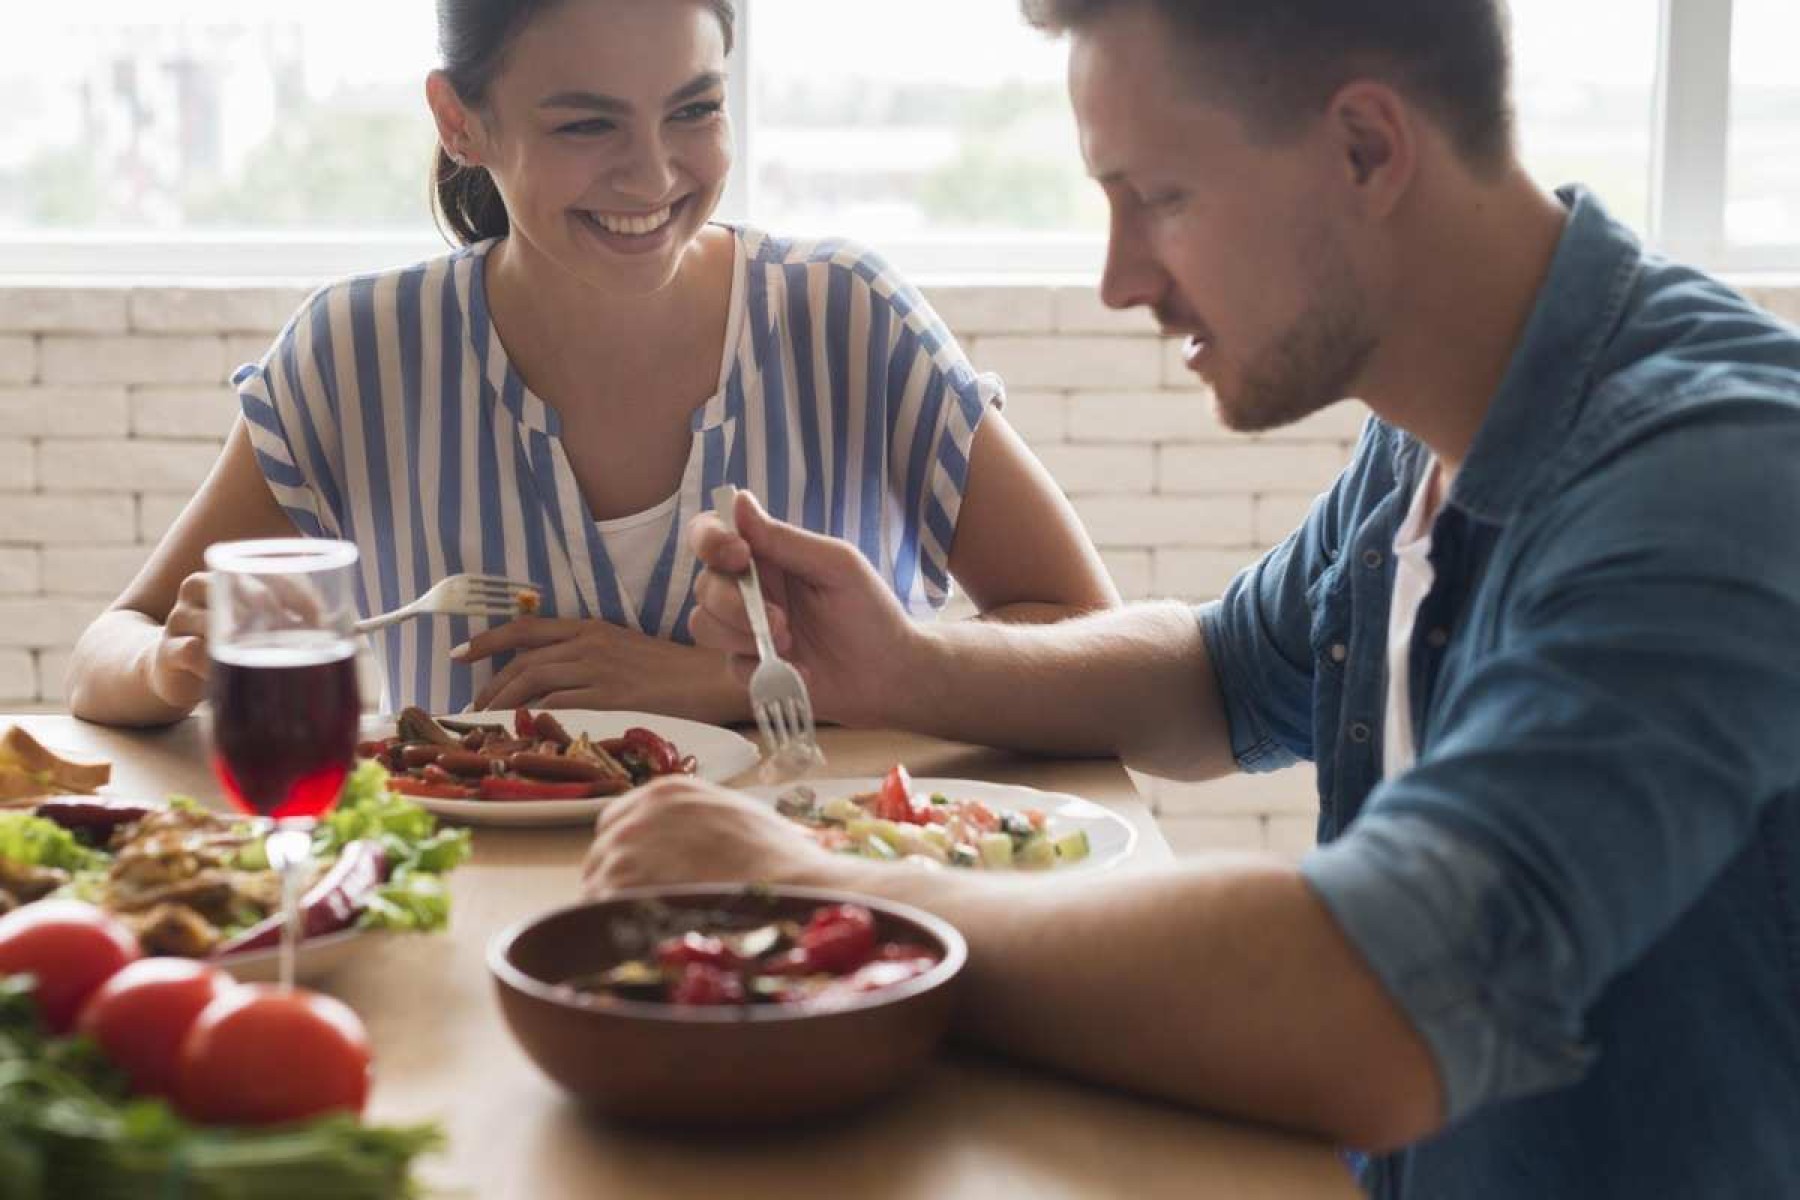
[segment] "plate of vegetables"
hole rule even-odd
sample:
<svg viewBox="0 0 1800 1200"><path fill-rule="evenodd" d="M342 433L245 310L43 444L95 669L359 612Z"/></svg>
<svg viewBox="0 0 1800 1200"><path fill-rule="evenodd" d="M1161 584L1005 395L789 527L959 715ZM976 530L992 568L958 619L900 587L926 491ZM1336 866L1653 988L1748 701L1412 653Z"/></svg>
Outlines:
<svg viewBox="0 0 1800 1200"><path fill-rule="evenodd" d="M280 934L280 879L265 857L263 820L208 809L188 799L143 804L109 797L72 796L47 799L30 810L0 813L0 911L27 911L44 901L76 900L98 907L131 933L144 953L210 961L246 980L273 978ZM320 820L314 835L314 859L300 902L303 937L298 947L297 968L302 978L315 978L328 971L372 931L435 931L448 923L449 897L441 877L469 856L469 832L439 828L436 817L387 789L388 774L376 764L364 764L348 779L340 803Z"/></svg>
<svg viewBox="0 0 1800 1200"><path fill-rule="evenodd" d="M547 710L436 716L411 707L393 718L371 719L358 755L379 762L392 773L391 787L434 814L468 824L534 826L590 823L611 797L663 775L686 774L723 783L756 766L760 756L754 744L730 730L693 721L629 711Z"/></svg>
<svg viewBox="0 0 1800 1200"><path fill-rule="evenodd" d="M748 794L772 804L778 812L806 828L825 848L879 860L922 859L955 869L1053 871L1102 868L1116 864L1130 855L1138 835L1131 824L1110 810L1078 797L1017 786L956 779L914 779L898 764L881 778L825 780L783 787L748 789Z"/></svg>

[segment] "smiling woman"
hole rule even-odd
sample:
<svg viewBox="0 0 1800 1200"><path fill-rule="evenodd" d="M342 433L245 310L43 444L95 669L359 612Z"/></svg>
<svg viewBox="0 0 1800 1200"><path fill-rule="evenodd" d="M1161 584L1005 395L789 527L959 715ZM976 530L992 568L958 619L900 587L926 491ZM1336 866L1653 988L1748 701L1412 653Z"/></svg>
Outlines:
<svg viewBox="0 0 1800 1200"><path fill-rule="evenodd" d="M758 495L776 516L853 542L915 616L934 614L958 582L985 616L1044 621L1117 602L1115 592L1065 498L1000 415L1001 381L976 371L923 297L869 249L838 239L796 240L713 220L732 168L727 94L734 6L718 0L440 0L441 66L426 83L439 138L436 204L459 250L415 266L331 284L309 299L262 360L236 373L242 416L216 469L134 583L84 637L71 666L71 706L89 719L147 724L184 715L202 694L208 669L201 551L214 540L299 533L355 541L362 555L357 598L364 612L394 610L459 570L529 579L542 592L541 614L491 629L461 616L412 621L380 633L386 704L451 712L469 705L634 709L720 721L747 717L747 702L719 656L690 645L695 563L682 529L727 481Z"/></svg>

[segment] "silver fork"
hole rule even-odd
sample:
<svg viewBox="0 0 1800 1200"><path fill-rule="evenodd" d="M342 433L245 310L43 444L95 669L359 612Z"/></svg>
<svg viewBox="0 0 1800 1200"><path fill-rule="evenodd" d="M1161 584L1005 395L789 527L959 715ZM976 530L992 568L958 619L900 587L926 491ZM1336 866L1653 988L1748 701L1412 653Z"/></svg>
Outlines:
<svg viewBox="0 0 1800 1200"><path fill-rule="evenodd" d="M531 584L496 576L468 574L454 574L443 579L421 596L400 608L358 621L354 627L356 633L361 634L382 628L407 618L432 613L479 617L516 616L525 611L519 601L523 593L536 594L537 589Z"/></svg>
<svg viewBox="0 0 1800 1200"><path fill-rule="evenodd" d="M748 683L752 709L770 757L802 770L823 762L824 757L817 741L813 709L803 680L796 669L778 655L773 642L756 564L752 558L748 570L737 578L758 649L759 663ZM726 483L712 491L713 509L729 531L736 533L735 510L736 486Z"/></svg>

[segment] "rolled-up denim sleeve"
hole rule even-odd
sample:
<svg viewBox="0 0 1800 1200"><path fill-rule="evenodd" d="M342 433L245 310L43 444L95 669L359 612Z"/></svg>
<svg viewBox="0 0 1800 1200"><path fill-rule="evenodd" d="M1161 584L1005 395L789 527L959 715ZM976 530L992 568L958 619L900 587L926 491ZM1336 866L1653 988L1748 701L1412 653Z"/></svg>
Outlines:
<svg viewBox="0 0 1800 1200"><path fill-rule="evenodd" d="M1234 759L1241 770L1266 773L1314 757L1313 717L1312 593L1339 555L1354 494L1378 485L1392 458L1391 430L1372 420L1367 423L1355 455L1330 489L1315 499L1299 529L1234 578L1220 599L1198 607L1195 613L1226 711Z"/></svg>
<svg viewBox="0 0 1800 1200"><path fill-rule="evenodd" d="M1343 839L1304 860L1303 875L1434 1051L1453 1119L1485 1104L1573 1082L1600 1047L1584 1043L1586 1015L1608 983L1652 946L1752 840L1767 804L1800 784L1800 471L1800 417L1765 406L1656 440L1567 491L1529 527L1516 578L1492 581L1511 592L1495 648L1440 684L1417 767L1378 789Z"/></svg>

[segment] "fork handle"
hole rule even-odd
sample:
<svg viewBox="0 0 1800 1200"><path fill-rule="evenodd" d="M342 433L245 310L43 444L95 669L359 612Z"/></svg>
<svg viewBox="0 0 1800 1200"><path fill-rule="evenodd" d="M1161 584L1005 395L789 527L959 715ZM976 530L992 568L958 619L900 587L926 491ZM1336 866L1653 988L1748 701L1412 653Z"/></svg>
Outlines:
<svg viewBox="0 0 1800 1200"><path fill-rule="evenodd" d="M353 626L353 632L359 636L381 629L417 614L417 602L392 611L357 621Z"/></svg>
<svg viewBox="0 0 1800 1200"><path fill-rule="evenodd" d="M752 554L747 571L737 577L738 585L744 600L750 625L757 644L759 659L763 661L775 660L779 657L775 649L754 555ZM715 488L712 493L713 508L729 532L736 533L735 504L738 490L734 484L726 483Z"/></svg>

